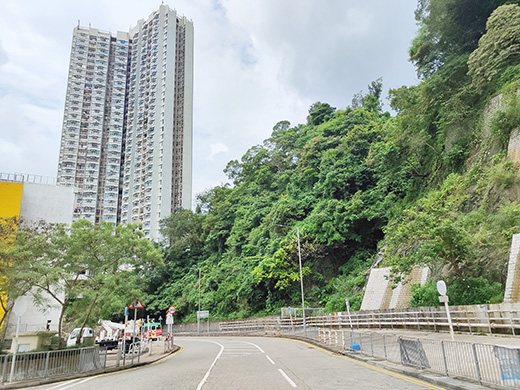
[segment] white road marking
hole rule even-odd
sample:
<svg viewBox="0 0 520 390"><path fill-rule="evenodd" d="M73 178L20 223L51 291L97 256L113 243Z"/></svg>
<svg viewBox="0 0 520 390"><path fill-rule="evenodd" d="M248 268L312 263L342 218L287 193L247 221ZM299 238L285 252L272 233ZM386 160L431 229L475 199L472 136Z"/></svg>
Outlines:
<svg viewBox="0 0 520 390"><path fill-rule="evenodd" d="M265 355L266 357L271 363L272 364L274 365L276 363L267 355Z"/></svg>
<svg viewBox="0 0 520 390"><path fill-rule="evenodd" d="M253 343L249 342L244 342L247 344L249 344L254 346L262 353L266 353L261 349L263 348L261 348L257 345Z"/></svg>
<svg viewBox="0 0 520 390"><path fill-rule="evenodd" d="M221 348L215 359L206 373L204 377L197 387L197 390L201 390L203 385L204 385L208 378L212 369L222 354L224 350L224 346L221 344L216 342L210 341L207 342L211 342L220 346Z"/></svg>
<svg viewBox="0 0 520 390"><path fill-rule="evenodd" d="M281 374L291 386L292 387L294 388L297 387L296 385L288 376L282 369L278 369L278 370Z"/></svg>
<svg viewBox="0 0 520 390"><path fill-rule="evenodd" d="M59 388L61 389L59 390L64 390L86 382L94 378L95 377L90 377L83 380L75 382L67 386Z"/></svg>
<svg viewBox="0 0 520 390"><path fill-rule="evenodd" d="M73 379L75 380L70 380L59 384L50 388L51 389L57 389L63 386L65 386L78 381L77 379Z"/></svg>

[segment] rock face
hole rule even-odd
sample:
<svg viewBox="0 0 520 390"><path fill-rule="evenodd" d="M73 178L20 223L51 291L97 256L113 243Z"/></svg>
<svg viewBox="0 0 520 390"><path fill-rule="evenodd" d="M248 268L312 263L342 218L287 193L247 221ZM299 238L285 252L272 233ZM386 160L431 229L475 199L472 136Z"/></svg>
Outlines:
<svg viewBox="0 0 520 390"><path fill-rule="evenodd" d="M390 275L390 267L384 268L375 268L371 270L361 306L361 310L377 310L401 308L405 308L409 307L409 302L411 298L411 286L416 283L424 284L428 279L430 272L429 268L417 268L410 273L408 282L404 284L399 283L394 289L388 278Z"/></svg>
<svg viewBox="0 0 520 390"><path fill-rule="evenodd" d="M519 165L520 165L520 128L517 128L512 131L509 141L508 146L508 159Z"/></svg>

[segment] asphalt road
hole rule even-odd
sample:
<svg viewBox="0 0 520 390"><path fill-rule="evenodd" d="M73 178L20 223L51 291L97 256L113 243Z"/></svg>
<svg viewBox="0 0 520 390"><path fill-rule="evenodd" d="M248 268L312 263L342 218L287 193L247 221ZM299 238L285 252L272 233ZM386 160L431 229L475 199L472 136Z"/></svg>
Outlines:
<svg viewBox="0 0 520 390"><path fill-rule="evenodd" d="M220 337L210 338L191 338L176 338L174 342L182 348L179 352L155 364L130 370L41 386L37 389L63 390L68 389L79 390L148 389L152 390L169 389L219 390L250 389L258 390L291 389L393 389L405 390L412 389L440 389L439 387L408 377L380 369L342 356L336 355L299 341L275 338Z"/></svg>

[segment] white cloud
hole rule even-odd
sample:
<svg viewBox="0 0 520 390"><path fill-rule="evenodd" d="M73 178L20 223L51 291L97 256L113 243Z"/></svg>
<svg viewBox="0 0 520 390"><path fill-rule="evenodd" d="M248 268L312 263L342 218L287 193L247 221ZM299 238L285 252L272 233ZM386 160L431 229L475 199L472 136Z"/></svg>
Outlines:
<svg viewBox="0 0 520 390"><path fill-rule="evenodd" d="M415 73L407 58L407 51L415 31L414 15L416 0L401 0L397 2L338 0L319 2L308 0L268 0L256 1L230 0L177 0L169 5L195 22L194 140L194 194L227 181L223 169L230 160L239 159L252 146L260 143L270 135L273 126L280 120L288 120L294 125L305 122L309 106L319 100L341 109L349 105L353 95L381 76L386 88L415 83ZM81 25L112 31L126 30L158 8L158 2L150 0L56 0L49 2L27 0L23 2L1 2L0 10L0 172L20 172L52 176L56 174L68 66L73 27L81 20Z"/></svg>
<svg viewBox="0 0 520 390"><path fill-rule="evenodd" d="M218 154L229 151L229 150L228 146L222 143L218 143L216 144L212 144L210 148L212 150L211 151L208 157L208 160L213 160L214 157Z"/></svg>

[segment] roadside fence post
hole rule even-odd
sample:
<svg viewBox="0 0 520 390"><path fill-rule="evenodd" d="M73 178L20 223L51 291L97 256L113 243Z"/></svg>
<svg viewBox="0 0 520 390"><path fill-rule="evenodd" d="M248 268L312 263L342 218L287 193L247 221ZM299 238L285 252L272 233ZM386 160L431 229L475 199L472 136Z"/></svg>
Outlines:
<svg viewBox="0 0 520 390"><path fill-rule="evenodd" d="M77 372L82 372L83 357L83 353L84 349L82 348L80 348L79 353L79 357L78 368Z"/></svg>
<svg viewBox="0 0 520 390"><path fill-rule="evenodd" d="M421 370L425 368L423 364L423 360L421 359L419 359L420 363L420 368ZM419 338L416 338L417 344L417 345L421 345L421 342Z"/></svg>
<svg viewBox="0 0 520 390"><path fill-rule="evenodd" d="M448 376L449 376L447 362L446 354L445 350L444 341L441 341L441 347L443 359L445 370L445 375Z"/></svg>
<svg viewBox="0 0 520 390"><path fill-rule="evenodd" d="M475 365L476 369L477 379L480 385L482 385L482 381L480 369L477 352L476 349L476 345L474 344L472 344L472 348L474 357Z"/></svg>
<svg viewBox="0 0 520 390"><path fill-rule="evenodd" d="M5 355L4 358L3 362L2 375L0 379L0 383L2 383L3 384L5 382L7 374L7 367L8 355Z"/></svg>
<svg viewBox="0 0 520 390"><path fill-rule="evenodd" d="M383 342L384 354L385 360L388 360L387 356L387 352L386 339L385 335L383 333Z"/></svg>
<svg viewBox="0 0 520 390"><path fill-rule="evenodd" d="M49 350L46 354L45 368L44 375L45 379L48 375L49 363L50 354L50 351Z"/></svg>

